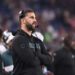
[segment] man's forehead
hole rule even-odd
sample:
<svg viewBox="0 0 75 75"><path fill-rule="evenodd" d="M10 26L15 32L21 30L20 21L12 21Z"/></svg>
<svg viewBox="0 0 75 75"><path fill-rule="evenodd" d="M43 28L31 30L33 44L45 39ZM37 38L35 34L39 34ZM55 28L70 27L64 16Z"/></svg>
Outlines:
<svg viewBox="0 0 75 75"><path fill-rule="evenodd" d="M27 16L34 16L35 18L35 13L34 12L30 12L25 15Z"/></svg>

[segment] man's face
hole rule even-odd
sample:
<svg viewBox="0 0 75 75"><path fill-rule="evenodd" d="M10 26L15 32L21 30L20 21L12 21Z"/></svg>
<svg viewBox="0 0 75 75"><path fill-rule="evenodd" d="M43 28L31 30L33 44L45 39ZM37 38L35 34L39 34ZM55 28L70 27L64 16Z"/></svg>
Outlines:
<svg viewBox="0 0 75 75"><path fill-rule="evenodd" d="M28 13L27 13L24 19L25 20L25 24L28 30L30 31L34 31L37 25L36 17L34 12L30 12Z"/></svg>

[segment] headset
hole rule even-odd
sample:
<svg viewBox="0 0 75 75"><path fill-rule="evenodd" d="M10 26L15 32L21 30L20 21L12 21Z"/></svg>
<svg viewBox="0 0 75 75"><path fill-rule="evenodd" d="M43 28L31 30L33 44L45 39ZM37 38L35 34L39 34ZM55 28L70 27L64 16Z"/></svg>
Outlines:
<svg viewBox="0 0 75 75"><path fill-rule="evenodd" d="M35 12L33 10L28 8L29 9L21 10L19 13L19 17L20 19L25 17L25 14L28 12Z"/></svg>
<svg viewBox="0 0 75 75"><path fill-rule="evenodd" d="M25 16L25 11L23 10L19 12L19 19L26 17Z"/></svg>

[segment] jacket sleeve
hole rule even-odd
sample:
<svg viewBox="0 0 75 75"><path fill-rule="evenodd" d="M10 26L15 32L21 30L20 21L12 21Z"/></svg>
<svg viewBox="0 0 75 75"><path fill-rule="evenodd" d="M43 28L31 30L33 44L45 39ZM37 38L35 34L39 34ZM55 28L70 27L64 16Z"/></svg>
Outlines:
<svg viewBox="0 0 75 75"><path fill-rule="evenodd" d="M38 51L38 56L40 60L42 63L42 64L47 65L45 66L51 65L52 61L52 56L50 55L49 54L46 49L43 43L44 42L40 42L41 48L41 52Z"/></svg>
<svg viewBox="0 0 75 75"><path fill-rule="evenodd" d="M19 58L20 59L26 64L35 65L36 65L37 61L35 61L35 56L32 50L30 50L30 49L27 42L26 42L25 38L20 37L18 38L14 40L13 39L12 47L12 51L14 54L14 51Z"/></svg>

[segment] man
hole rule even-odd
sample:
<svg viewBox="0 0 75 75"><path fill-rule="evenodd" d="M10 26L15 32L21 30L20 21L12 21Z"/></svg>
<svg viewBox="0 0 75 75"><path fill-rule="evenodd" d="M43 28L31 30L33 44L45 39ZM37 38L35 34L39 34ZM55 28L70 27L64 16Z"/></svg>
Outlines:
<svg viewBox="0 0 75 75"><path fill-rule="evenodd" d="M21 30L19 30L13 41L12 46L12 52L13 62L14 66L13 75L43 75L41 65L47 65L47 66L51 64L51 60L52 60L51 56L49 55L45 49L44 45L43 45L42 41L37 38L32 36L32 33L35 29L37 25L36 17L34 11L29 9L28 10L24 10L19 13L20 17L21 26Z"/></svg>
<svg viewBox="0 0 75 75"><path fill-rule="evenodd" d="M0 31L0 75L4 75L5 71L4 71L2 63L2 59L1 55L6 51L6 49L3 42L3 32L1 28Z"/></svg>
<svg viewBox="0 0 75 75"><path fill-rule="evenodd" d="M5 30L4 34L5 32L7 33L2 36L6 37L3 39L7 41L5 41L6 47L7 45L7 50L1 55L3 64L4 65L4 69L7 75L12 75L13 67L13 62L11 53L10 49L12 44L12 41L14 37L11 32L6 32ZM11 33L10 35L8 34ZM7 37L7 35L8 35L8 36ZM8 39L6 39L6 38L7 38Z"/></svg>
<svg viewBox="0 0 75 75"><path fill-rule="evenodd" d="M66 38L65 37L64 43L64 47L60 50L56 52L55 57L54 65L55 75L75 75L75 32L71 33L70 32Z"/></svg>

